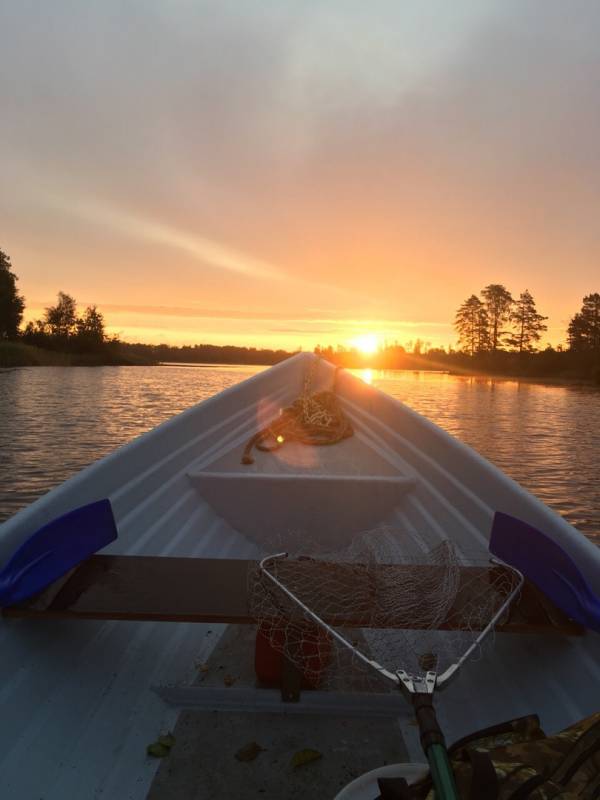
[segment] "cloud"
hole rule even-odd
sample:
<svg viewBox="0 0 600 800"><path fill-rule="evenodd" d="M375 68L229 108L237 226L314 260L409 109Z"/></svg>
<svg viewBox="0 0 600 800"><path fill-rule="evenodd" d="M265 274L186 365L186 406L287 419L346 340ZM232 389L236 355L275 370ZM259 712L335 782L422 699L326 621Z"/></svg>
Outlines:
<svg viewBox="0 0 600 800"><path fill-rule="evenodd" d="M278 320L304 323L307 327L327 323L337 326L342 323L345 328L372 328L378 326L408 328L447 328L447 323L428 320L371 319L367 318L349 317L343 314L324 309L305 309L301 315L293 316L288 313L262 309L249 310L237 309L210 309L197 307L175 306L162 306L127 304L101 303L100 310L104 313L116 315L213 319L248 321L269 321ZM39 310L54 304L55 299L41 300L31 300L30 306ZM95 304L90 301L79 301L78 305L82 307ZM290 332L302 332L294 329ZM281 331L288 330L281 327Z"/></svg>
<svg viewBox="0 0 600 800"><path fill-rule="evenodd" d="M0 170L11 178L0 189L6 250L23 254L17 271L31 297L36 253L42 273L68 276L75 296L99 296L118 305L123 297L149 307L189 305L189 297L201 297L204 308L240 309L254 319L252 309L273 309L273 320L312 319L303 309L324 307L320 319L377 320L379 325L447 328L460 301L490 282L504 282L515 294L528 287L552 325L567 319L597 282L600 241L596 212L600 199L599 5L581 0L513 0L404 3L381 0L373 6L351 0L323 4L286 0L276 4L219 2L122 4L111 0L86 7L61 0L47 5L25 0L0 6L0 29L7 31L0 54Z"/></svg>
<svg viewBox="0 0 600 800"><path fill-rule="evenodd" d="M246 276L261 279L282 280L285 276L277 267L219 242L213 241L197 234L184 231L170 225L139 217L121 210L104 208L100 206L79 202L73 209L74 214L89 222L98 225L108 225L113 231L117 231L126 236L137 238L147 243L163 245L176 250L181 250L203 264ZM68 211L67 207L63 204L63 210Z"/></svg>
<svg viewBox="0 0 600 800"><path fill-rule="evenodd" d="M339 328L326 328L322 329L311 327L309 331L305 328L293 328L282 327L278 328L270 328L269 333L295 334L306 335L308 332L311 335L334 335L347 336L347 329Z"/></svg>

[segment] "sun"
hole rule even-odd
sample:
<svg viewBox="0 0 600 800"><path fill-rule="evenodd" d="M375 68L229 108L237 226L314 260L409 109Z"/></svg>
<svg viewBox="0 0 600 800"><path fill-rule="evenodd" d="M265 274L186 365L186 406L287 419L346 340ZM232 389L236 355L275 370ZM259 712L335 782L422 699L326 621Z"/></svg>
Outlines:
<svg viewBox="0 0 600 800"><path fill-rule="evenodd" d="M378 350L379 341L377 335L372 333L364 334L356 337L352 340L352 344L361 352L368 355L373 354Z"/></svg>

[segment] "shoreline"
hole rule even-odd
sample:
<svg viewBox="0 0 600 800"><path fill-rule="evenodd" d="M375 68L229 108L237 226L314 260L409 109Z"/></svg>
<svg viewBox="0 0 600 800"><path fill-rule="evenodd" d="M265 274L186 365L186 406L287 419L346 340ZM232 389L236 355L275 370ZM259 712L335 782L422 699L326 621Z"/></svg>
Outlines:
<svg viewBox="0 0 600 800"><path fill-rule="evenodd" d="M29 367L81 367L104 366L150 366L159 362L149 361L123 354L118 351L108 349L85 352L68 352L45 349L20 342L8 341L1 341L0 346L0 369L9 369Z"/></svg>
<svg viewBox="0 0 600 800"><path fill-rule="evenodd" d="M140 354L126 351L122 353L117 350L107 352L71 353L44 349L19 342L0 342L0 370L30 367L91 367L114 366L157 366L174 367L181 366L201 368L220 367L268 367L273 365L273 361L267 358L261 363L253 359L244 360L239 358L234 361L227 360L179 361L155 360L145 358ZM392 366L372 365L363 362L355 365L343 364L344 368L358 371L363 370L441 373L459 377L467 377L490 380L519 382L553 386L600 388L598 380L580 375L532 375L507 372L493 372L483 369L470 369L466 367L446 364L441 361L432 363L423 358L413 358L405 365Z"/></svg>
<svg viewBox="0 0 600 800"><path fill-rule="evenodd" d="M481 371L465 372L461 371L420 368L388 368L362 366L358 367L346 367L350 371L359 372L363 370L371 370L382 373L393 372L422 372L436 374L443 374L458 378L471 378L507 382L533 384L562 387L575 387L588 388L600 390L600 386L594 380L578 377L552 376L533 376L489 373ZM260 367L267 368L274 365L243 362L212 362L208 363L180 362L136 362L116 359L103 361L91 360L87 362L82 360L78 363L73 363L58 357L53 363L50 359L47 363L22 363L0 364L0 373L17 369L33 367L66 367L71 368L96 367L188 367L206 369L218 367ZM65 354L55 354L61 356Z"/></svg>
<svg viewBox="0 0 600 800"><path fill-rule="evenodd" d="M592 380L580 377L556 376L536 376L514 375L503 373L492 373L481 371L459 371L450 369L404 368L385 368L360 366L362 367L347 367L350 371L372 370L376 372L425 372L437 374L444 374L459 378L473 378L524 383L542 384L556 386L579 386L600 389L600 385Z"/></svg>
<svg viewBox="0 0 600 800"><path fill-rule="evenodd" d="M448 374L458 377L475 377L495 380L516 382L542 384L556 386L579 386L591 388L600 389L600 385L592 380L581 377L553 376L534 376L502 374L479 372L461 372L448 370Z"/></svg>

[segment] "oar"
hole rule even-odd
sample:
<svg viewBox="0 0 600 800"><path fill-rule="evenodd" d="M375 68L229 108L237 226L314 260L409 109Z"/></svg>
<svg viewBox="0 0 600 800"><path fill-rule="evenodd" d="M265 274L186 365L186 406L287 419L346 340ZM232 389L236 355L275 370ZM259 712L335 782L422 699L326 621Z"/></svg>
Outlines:
<svg viewBox="0 0 600 800"><path fill-rule="evenodd" d="M529 524L502 512L495 512L489 547L490 551L508 564L517 568L549 598L552 602L572 619L585 627L600 632L600 599L590 586L570 555L553 540Z"/></svg>
<svg viewBox="0 0 600 800"><path fill-rule="evenodd" d="M31 535L15 552L0 573L0 607L9 606L22 601L46 588L51 583L97 551L116 539L118 535L110 501L105 499L74 509L48 523Z"/></svg>

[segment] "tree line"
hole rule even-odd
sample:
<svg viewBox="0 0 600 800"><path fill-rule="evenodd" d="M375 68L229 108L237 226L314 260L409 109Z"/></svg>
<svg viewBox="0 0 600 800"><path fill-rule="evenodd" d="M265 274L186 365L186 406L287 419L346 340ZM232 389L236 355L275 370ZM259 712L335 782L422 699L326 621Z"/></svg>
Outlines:
<svg viewBox="0 0 600 800"><path fill-rule="evenodd" d="M123 352L147 361L157 362L203 364L227 364L272 365L288 358L294 354L284 350L226 345L224 346L205 344L174 346L164 344L154 345L139 343L121 343L121 348Z"/></svg>
<svg viewBox="0 0 600 800"><path fill-rule="evenodd" d="M459 344L463 350L472 356L478 353L489 352L496 353L505 345L519 353L534 352L543 332L547 330L545 323L546 317L538 313L534 299L528 289L522 292L516 302L505 286L498 284L490 284L481 291L481 298L473 294L459 307L455 319L455 325L459 338Z"/></svg>
<svg viewBox="0 0 600 800"><path fill-rule="evenodd" d="M542 349L538 349L542 335L547 329L545 316L539 312L532 294L527 289L515 300L506 287L500 284L490 284L482 290L479 297L473 294L463 302L456 313L455 324L459 340L459 349L435 347L418 339L404 347L396 342L382 345L375 354L365 354L354 348L317 347L314 351L341 367L356 368L427 370L442 370L462 374L491 374L543 378L592 381L600 385L600 293L591 293L583 298L581 310L573 315L568 327L568 347L547 345Z"/></svg>
<svg viewBox="0 0 600 800"><path fill-rule="evenodd" d="M21 330L25 301L17 287L17 278L7 254L0 250L0 340L19 342L42 349L84 356L75 358L74 363L104 363L153 364L161 361L170 362L268 365L277 363L292 355L284 350L260 349L251 347L219 346L206 344L178 347L166 345L130 344L106 335L104 317L94 304L89 306L79 315L76 301L70 294L60 291L55 305L46 308L42 318L29 322Z"/></svg>
<svg viewBox="0 0 600 800"><path fill-rule="evenodd" d="M494 354L506 350L523 354L536 353L541 336L547 329L545 322L548 318L538 312L535 301L528 289L522 292L516 300L505 286L498 284L490 284L480 291L480 297L474 294L462 303L456 314L455 325L462 351L472 356L484 353ZM568 347L572 352L600 355L600 294L592 293L583 297L581 310L571 318L568 328Z"/></svg>
<svg viewBox="0 0 600 800"><path fill-rule="evenodd" d="M316 347L316 351L335 363L349 367L372 366L377 368L452 369L538 376L590 377L600 383L600 293L590 293L583 298L581 309L571 318L568 327L568 348L547 346L541 353L537 347L545 330L547 317L538 312L533 295L526 289L516 300L502 284L489 284L477 295L473 294L462 303L456 313L455 324L459 340L459 350L436 348L432 349L418 339L413 348L405 348L395 342L370 357L353 350ZM28 323L21 331L25 301L18 291L17 278L7 254L0 250L0 341L18 341L48 350L97 355L100 363L148 363L152 361L183 361L201 363L235 363L272 364L292 355L282 350L265 350L228 346L201 345L177 347L162 345L127 344L106 335L103 315L91 304L79 315L74 297L60 291L56 305L46 308L43 318Z"/></svg>
<svg viewBox="0 0 600 800"><path fill-rule="evenodd" d="M57 304L46 308L43 318L28 322L24 330L20 330L26 302L17 289L17 277L13 271L10 259L7 254L0 250L0 339L17 340L42 348L61 351L82 353L97 352L108 346L118 344L117 340L106 336L104 318L95 305L87 306L82 314L78 314L76 300L70 295L59 290Z"/></svg>
<svg viewBox="0 0 600 800"><path fill-rule="evenodd" d="M56 305L46 308L43 318L27 324L21 336L22 341L35 346L67 352L97 352L109 344L118 344L118 339L106 337L104 319L95 305L88 306L82 315L78 315L76 301L72 296L60 291Z"/></svg>

